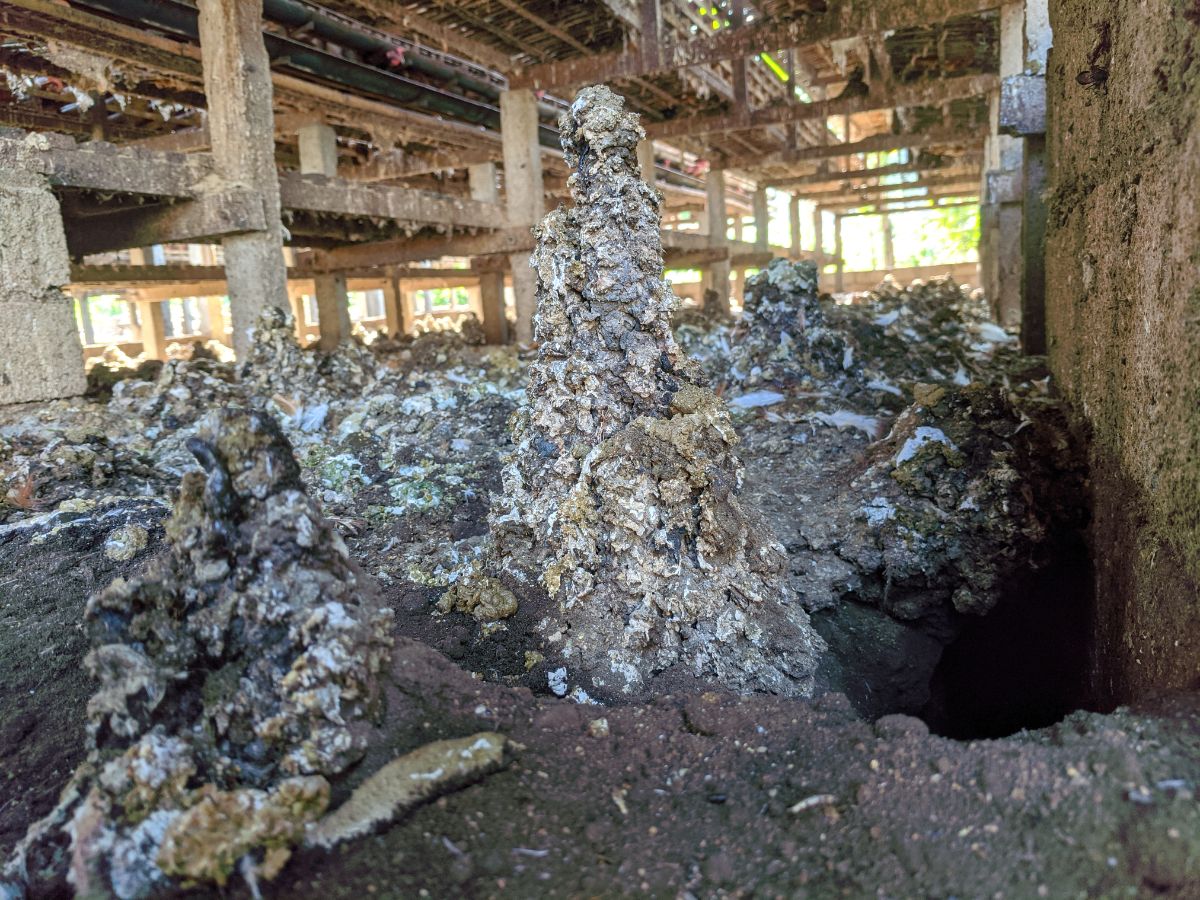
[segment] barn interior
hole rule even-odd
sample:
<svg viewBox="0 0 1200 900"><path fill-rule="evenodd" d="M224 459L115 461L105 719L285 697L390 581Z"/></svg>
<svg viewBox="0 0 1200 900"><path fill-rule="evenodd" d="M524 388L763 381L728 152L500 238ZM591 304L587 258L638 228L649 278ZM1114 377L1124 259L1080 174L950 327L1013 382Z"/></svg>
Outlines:
<svg viewBox="0 0 1200 900"><path fill-rule="evenodd" d="M816 896L1199 896L1200 882L1200 9L1189 0L35 0L0 0L0 660L0 897Z"/></svg>

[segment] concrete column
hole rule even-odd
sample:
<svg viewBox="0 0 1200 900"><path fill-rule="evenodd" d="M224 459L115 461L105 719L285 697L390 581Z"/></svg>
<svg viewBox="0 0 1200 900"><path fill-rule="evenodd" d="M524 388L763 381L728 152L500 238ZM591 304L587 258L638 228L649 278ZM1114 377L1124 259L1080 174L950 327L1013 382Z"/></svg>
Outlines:
<svg viewBox="0 0 1200 900"><path fill-rule="evenodd" d="M479 296L482 322L487 342L491 344L507 343L509 336L504 301L504 277L501 271L489 271L480 275ZM495 163L485 163L468 167L470 193L473 199L494 203L498 202L497 176Z"/></svg>
<svg viewBox="0 0 1200 900"><path fill-rule="evenodd" d="M221 296L211 296L204 298L208 322L208 333L211 338L227 344L228 340L223 304Z"/></svg>
<svg viewBox="0 0 1200 900"><path fill-rule="evenodd" d="M141 339L143 348L142 352L145 359L166 360L166 333L164 313L164 302L156 301L146 301L138 299L136 303L140 322Z"/></svg>
<svg viewBox="0 0 1200 900"><path fill-rule="evenodd" d="M503 91L500 96L501 130L505 177L506 208L511 225L531 227L539 222L544 213L544 194L538 128L538 102L532 90ZM519 253L510 255L516 311L516 341L529 344L533 339L533 318L536 311L536 277L530 266L529 254Z"/></svg>
<svg viewBox="0 0 1200 900"><path fill-rule="evenodd" d="M45 400L83 394L86 388L82 351L72 299L61 290L70 280L70 263L59 203L34 163L19 148L0 153L0 404Z"/></svg>
<svg viewBox="0 0 1200 900"><path fill-rule="evenodd" d="M399 278L390 270L387 275L383 292L387 332L389 337L393 337L411 334L413 330L413 313L411 300L402 279Z"/></svg>
<svg viewBox="0 0 1200 900"><path fill-rule="evenodd" d="M260 194L266 216L265 231L228 236L222 240L233 329L233 344L238 358L246 358L250 345L250 332L265 307L287 308L288 298L280 216L280 198L274 154L274 132L270 62L262 39L261 0L199 0L199 31L212 151L220 189L234 186Z"/></svg>
<svg viewBox="0 0 1200 900"><path fill-rule="evenodd" d="M753 197L753 212L755 224L755 245L760 250L767 250L769 246L769 233L770 213L767 193L765 187L758 187L755 191Z"/></svg>
<svg viewBox="0 0 1200 900"><path fill-rule="evenodd" d="M724 170L719 169L711 169L708 174L706 189L707 193L706 211L708 216L709 230L709 245L715 247L727 247L727 219ZM730 259L726 257L711 264L708 271L708 288L716 293L714 309L721 314L729 314L731 310L730 301Z"/></svg>
<svg viewBox="0 0 1200 900"><path fill-rule="evenodd" d="M655 156L653 141L649 139L644 139L637 144L637 156L642 178L650 187L656 187Z"/></svg>
<svg viewBox="0 0 1200 900"><path fill-rule="evenodd" d="M994 187L1005 184L1019 185L1024 164L1024 143L1021 139L999 133L1000 93L998 89L988 96L990 133L985 143L981 212L980 262L981 282L995 316L1005 326L1018 326L1021 320L1021 289L1024 265L1021 246L1022 208L1020 188L998 194ZM1008 2L1000 8L1000 72L1001 78L1022 73L1024 65L1024 2Z"/></svg>
<svg viewBox="0 0 1200 900"><path fill-rule="evenodd" d="M343 273L334 272L314 275L314 291L317 301L319 334L318 345L322 351L332 351L343 342L350 339L351 332L346 279Z"/></svg>
<svg viewBox="0 0 1200 900"><path fill-rule="evenodd" d="M844 291L844 271L845 265L843 257L843 215L835 215L835 245L834 250L836 270L835 279L835 291L840 293Z"/></svg>
<svg viewBox="0 0 1200 900"><path fill-rule="evenodd" d="M506 316L504 290L504 274L498 271L480 273L480 300L482 311L482 317L486 339L488 344L502 344L508 341L508 325Z"/></svg>
<svg viewBox="0 0 1200 900"><path fill-rule="evenodd" d="M885 214L881 218L882 229L883 257L884 268L889 272L895 269L894 244L894 235L891 221L889 216Z"/></svg>
<svg viewBox="0 0 1200 900"><path fill-rule="evenodd" d="M332 177L337 175L337 136L334 128L322 122L312 122L297 129L301 174L318 174Z"/></svg>
<svg viewBox="0 0 1200 900"><path fill-rule="evenodd" d="M820 257L824 256L823 212L820 206L814 206L813 213L814 247L814 253Z"/></svg>
<svg viewBox="0 0 1200 900"><path fill-rule="evenodd" d="M800 199L798 195L791 195L789 201L789 221L791 254L794 259L799 259L802 253L801 242Z"/></svg>
<svg viewBox="0 0 1200 900"><path fill-rule="evenodd" d="M95 337L93 324L91 316L90 294L83 293L77 298L80 326L83 337L83 343L86 345L91 345L95 343Z"/></svg>
<svg viewBox="0 0 1200 900"><path fill-rule="evenodd" d="M345 275L336 272L315 275L314 288L318 307L319 349L332 352L342 342L350 339L351 329ZM331 126L316 121L298 128L301 173L316 174L332 177L336 176L337 158L336 132Z"/></svg>

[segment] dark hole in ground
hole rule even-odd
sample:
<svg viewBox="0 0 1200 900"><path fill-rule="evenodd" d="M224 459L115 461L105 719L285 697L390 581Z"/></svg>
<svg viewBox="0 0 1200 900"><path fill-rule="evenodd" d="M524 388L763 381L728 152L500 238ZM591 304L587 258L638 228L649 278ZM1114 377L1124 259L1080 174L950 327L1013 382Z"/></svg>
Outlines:
<svg viewBox="0 0 1200 900"><path fill-rule="evenodd" d="M1090 557L1082 535L1061 539L1053 562L1016 580L1002 603L987 616L967 618L959 637L945 649L932 681L932 699L922 714L933 732L955 739L1000 738L1024 729L1036 729L1053 724L1074 710L1091 707L1086 670L1093 590Z"/></svg>

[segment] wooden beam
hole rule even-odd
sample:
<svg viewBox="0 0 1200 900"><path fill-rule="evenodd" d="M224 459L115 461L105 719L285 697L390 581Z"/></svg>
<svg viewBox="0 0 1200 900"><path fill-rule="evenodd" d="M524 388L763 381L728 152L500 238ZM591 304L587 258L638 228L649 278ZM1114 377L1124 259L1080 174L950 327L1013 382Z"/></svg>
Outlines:
<svg viewBox="0 0 1200 900"><path fill-rule="evenodd" d="M504 227L507 223L505 212L499 205L402 187L363 183L345 179L285 172L279 176L282 205L287 209L344 216L359 216L397 221L468 227Z"/></svg>
<svg viewBox="0 0 1200 900"><path fill-rule="evenodd" d="M26 139L28 135L24 131L0 135L0 153L6 144L21 143L23 155L36 156L39 169L54 187L69 187L116 193L149 195L161 197L190 198L194 196L194 185L212 173L211 157L186 157L153 152L136 148L124 148L101 142L78 143L64 136L49 134L42 136L32 146ZM35 149L38 144L44 149Z"/></svg>
<svg viewBox="0 0 1200 900"><path fill-rule="evenodd" d="M588 84L633 78L693 66L700 66L782 49L930 24L999 7L1001 0L887 0L883 2L864 2L860 0L829 0L823 12L796 11L797 18L784 19L768 16L741 28L724 30L709 38L657 44L634 52L621 51L550 62L511 71L509 86L561 91Z"/></svg>
<svg viewBox="0 0 1200 900"><path fill-rule="evenodd" d="M964 197L946 202L942 202L940 198L933 198L933 205L916 205L900 204L896 202L872 205L870 209L862 209L852 205L840 208L830 208L842 217L852 217L873 215L877 216L886 214L894 216L906 212L922 212L948 208L979 205L978 198ZM931 198L917 198L928 204Z"/></svg>
<svg viewBox="0 0 1200 900"><path fill-rule="evenodd" d="M154 151L193 153L199 151L208 150L211 146L211 139L207 124L199 127L148 137L141 138L127 142L125 146Z"/></svg>
<svg viewBox="0 0 1200 900"><path fill-rule="evenodd" d="M723 133L801 121L823 121L833 116L909 107L938 106L947 101L985 95L999 86L998 76L992 75L973 75L932 80L897 87L886 94L872 95L769 107L752 111L743 107L730 114L703 113L644 125L648 138L667 139L675 137L689 137L712 133Z"/></svg>
<svg viewBox="0 0 1200 900"><path fill-rule="evenodd" d="M73 257L114 250L168 243L205 242L228 236L265 232L268 225L263 204L256 192L234 189L176 203L133 208L95 215L70 217L65 223L69 250Z"/></svg>
<svg viewBox="0 0 1200 900"><path fill-rule="evenodd" d="M737 169L750 172L761 169L864 153L881 152L905 148L914 149L927 146L950 145L972 148L982 147L987 135L987 128L939 128L915 133L874 135L857 141L836 143L744 157L735 157L724 159L726 169Z"/></svg>
<svg viewBox="0 0 1200 900"><path fill-rule="evenodd" d="M836 206L843 202L868 201L901 191L939 189L939 193L952 189L962 188L976 194L979 190L980 180L978 172L967 175L936 177L902 183L861 186L850 188L837 188L800 194L801 199L820 202L823 206Z"/></svg>
<svg viewBox="0 0 1200 900"><path fill-rule="evenodd" d="M423 238L390 240L356 245L348 245L314 253L312 257L312 270L319 271L376 267L448 257L469 257L529 252L536 246L532 232L528 227L516 227L471 235L449 234Z"/></svg>
<svg viewBox="0 0 1200 900"><path fill-rule="evenodd" d="M467 58L495 69L506 69L511 63L511 57L482 42L476 40L463 33L431 20L422 14L401 8L394 0L356 0L355 5L379 17L396 33L405 36L412 34L420 35L426 39L418 42L432 45L444 52Z"/></svg>
<svg viewBox="0 0 1200 900"><path fill-rule="evenodd" d="M818 172L808 175L766 179L765 184L769 187L785 190L811 185L840 184L858 184L868 179L875 179L897 175L918 174L964 173L968 171L979 171L982 164L982 157L976 154L970 154L958 159L950 165L934 167L922 166L912 162L895 164L856 170L832 172Z"/></svg>

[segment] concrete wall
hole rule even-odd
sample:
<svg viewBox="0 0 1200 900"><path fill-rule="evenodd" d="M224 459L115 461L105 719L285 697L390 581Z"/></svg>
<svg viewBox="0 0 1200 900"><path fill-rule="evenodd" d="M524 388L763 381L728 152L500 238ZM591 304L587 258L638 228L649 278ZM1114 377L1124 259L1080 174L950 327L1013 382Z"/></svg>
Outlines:
<svg viewBox="0 0 1200 900"><path fill-rule="evenodd" d="M1049 69L1047 315L1050 361L1057 381L1091 431L1094 499L1093 545L1096 562L1093 683L1099 702L1117 702L1197 682L1200 672L1200 328L1200 7L1192 0L1063 0L1051 3L1054 46Z"/></svg>

